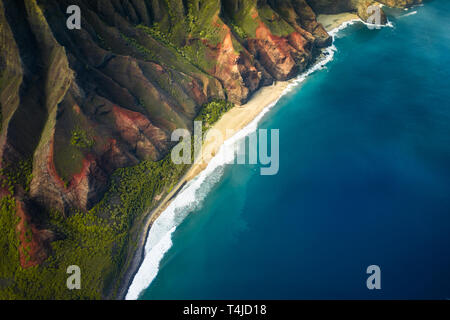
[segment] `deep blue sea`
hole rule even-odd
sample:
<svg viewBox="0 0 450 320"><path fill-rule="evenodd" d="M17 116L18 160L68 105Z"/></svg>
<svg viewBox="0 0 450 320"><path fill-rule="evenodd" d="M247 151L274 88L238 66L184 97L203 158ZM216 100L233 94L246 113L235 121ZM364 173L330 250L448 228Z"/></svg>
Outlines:
<svg viewBox="0 0 450 320"><path fill-rule="evenodd" d="M141 299L407 299L450 298L450 0L435 0L409 10L387 10L393 26L370 31L363 23L357 23L339 32L334 43L337 49L333 60L283 97L260 121L259 128L280 129L280 170L276 176L261 176L258 165L228 165L202 201L181 223L171 235L171 246L161 261L156 278L141 295ZM366 285L368 265L378 265L381 270L381 290L368 290Z"/></svg>

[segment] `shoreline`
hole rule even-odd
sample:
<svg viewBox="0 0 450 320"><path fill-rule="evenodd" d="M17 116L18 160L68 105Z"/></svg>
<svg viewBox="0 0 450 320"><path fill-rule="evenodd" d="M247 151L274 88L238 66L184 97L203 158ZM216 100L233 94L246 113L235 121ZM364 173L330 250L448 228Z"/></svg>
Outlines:
<svg viewBox="0 0 450 320"><path fill-rule="evenodd" d="M277 82L270 86L266 86L261 88L255 92L248 102L240 106L236 106L224 114L211 128L220 131L225 138L227 129L233 129L235 134L244 128L254 120L265 109L276 102L295 79ZM129 288L144 259L145 253L145 244L152 225L176 197L186 184L191 181L207 167L208 163L194 163L186 172L171 191L164 197L156 207L152 209L144 220L144 226L138 238L137 248L130 264L125 273L116 298L120 300L125 299ZM202 151L207 150L211 157L215 155L226 140L217 143L217 140L207 140L202 146Z"/></svg>
<svg viewBox="0 0 450 320"><path fill-rule="evenodd" d="M317 16L317 21L322 24L326 31L330 33L334 30L339 28L350 21L360 20L362 21L359 17L359 16L354 13L352 13L346 12L348 13L332 14L321 14Z"/></svg>
<svg viewBox="0 0 450 320"><path fill-rule="evenodd" d="M240 106L236 106L224 114L211 128L220 131L226 139L224 141L210 140L205 141L202 147L202 151L208 150L209 156L215 156L224 143L249 125L261 115L265 113L264 110L273 105L288 91L291 86L300 81L301 82L311 73L315 71L314 66L322 67L322 57L324 51L333 50L333 44L329 47L322 49L322 54L318 55L310 67L299 74L296 77L286 81L279 81L269 86L262 87L255 92L248 102ZM155 221L167 208L185 186L189 182L198 176L207 167L208 163L193 164L184 175L172 190L161 200L159 204L148 213L144 219L144 225L138 237L137 248L130 263L125 272L116 295L116 299L124 300L132 283L144 260L145 256L145 247L152 225ZM328 33L332 36L338 31L353 21L360 20L359 17L351 13L332 14L334 15L318 15L318 21L322 23ZM232 136L227 136L226 131L232 129L234 132Z"/></svg>

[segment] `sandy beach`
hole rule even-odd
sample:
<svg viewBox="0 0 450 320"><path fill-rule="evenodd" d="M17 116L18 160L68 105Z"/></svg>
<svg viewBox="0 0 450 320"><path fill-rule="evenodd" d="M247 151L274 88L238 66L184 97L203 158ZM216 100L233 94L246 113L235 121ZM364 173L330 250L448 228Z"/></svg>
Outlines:
<svg viewBox="0 0 450 320"><path fill-rule="evenodd" d="M220 132L225 139L208 139L204 141L202 148L203 159L210 159L216 155L224 141L232 137L226 132L230 130L236 133L247 126L254 119L268 106L278 100L291 81L283 81L277 82L270 86L264 87L257 91L248 102L240 106L236 106L223 115L211 128ZM182 179L178 183L166 196L159 206L155 209L152 215L151 221L152 223L168 205L169 203L186 183L193 179L207 167L209 161L203 161L203 163L193 164Z"/></svg>
<svg viewBox="0 0 450 320"><path fill-rule="evenodd" d="M264 87L258 90L246 104L240 106L236 106L225 114L213 125L212 129L217 130L225 137L230 138L227 134L227 130L231 130L235 133L247 126L254 118L264 110L264 108L276 101L282 94L291 81L277 82L270 86ZM359 20L358 15L351 13L340 13L342 14L319 15L318 20L325 28L329 32L339 27L347 21L355 20ZM204 142L202 149L204 158L208 159L215 155L220 148L224 141L211 139ZM190 180L196 177L200 172L206 168L207 163L201 164L194 164L189 170L183 179L179 182L180 187ZM173 189L178 191L179 187ZM172 195L167 199L172 199Z"/></svg>
<svg viewBox="0 0 450 320"><path fill-rule="evenodd" d="M226 140L231 137L229 133L230 131L236 133L247 126L253 120L269 105L275 102L283 93L289 84L289 81L284 81L282 82L278 82L270 86L264 87L257 91L249 101L245 104L240 106L236 106L223 115L212 127L211 129L219 132ZM202 151L203 159L207 160L200 164L195 164L191 167L186 176L186 180L188 181L196 177L200 172L206 168L208 160L217 154L224 141L220 139L215 139L214 135L211 135L211 139L206 139L203 144Z"/></svg>
<svg viewBox="0 0 450 320"><path fill-rule="evenodd" d="M334 29L338 28L340 26L344 23L348 21L356 19L358 20L360 19L356 14L352 13L343 13L339 14L322 14L317 17L318 22L319 22L323 25L327 32L329 32Z"/></svg>
<svg viewBox="0 0 450 320"><path fill-rule="evenodd" d="M226 140L232 137L226 131L231 130L236 133L247 126L250 123L269 105L277 101L292 81L279 81L270 86L263 87L256 92L247 103L240 106L236 106L223 115L211 128L219 131ZM177 184L145 218L137 244L137 249L131 262L126 271L121 283L117 297L119 299L124 299L127 293L128 289L144 258L145 252L145 243L152 224L170 204L180 191L189 181L193 179L207 167L208 163L204 162L197 164L193 164L182 178ZM319 15L318 21L322 23L328 32L350 20L359 19L355 14L347 13L332 15ZM211 158L218 152L224 141L221 139L209 139L203 143L202 150L204 158Z"/></svg>
<svg viewBox="0 0 450 320"><path fill-rule="evenodd" d="M240 106L236 106L223 115L210 129L219 131L225 139L232 138L226 133L229 129L236 133L245 127L251 122L269 105L277 101L285 90L291 81L283 81L277 82L270 86L264 87L257 91L248 102ZM129 267L128 268L121 283L117 297L119 299L124 299L131 283L144 258L145 243L152 224L169 205L179 192L189 181L193 179L207 167L208 163L205 162L192 165L183 177L177 184L146 217L137 244L137 249ZM202 149L203 157L207 159L212 157L218 152L224 141L220 139L207 139L203 144Z"/></svg>

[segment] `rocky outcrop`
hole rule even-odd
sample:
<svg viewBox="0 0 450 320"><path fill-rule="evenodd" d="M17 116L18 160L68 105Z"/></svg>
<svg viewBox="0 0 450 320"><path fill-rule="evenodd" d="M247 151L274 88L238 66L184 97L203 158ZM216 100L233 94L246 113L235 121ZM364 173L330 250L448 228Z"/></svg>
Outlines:
<svg viewBox="0 0 450 320"><path fill-rule="evenodd" d="M258 56L262 64L274 79L281 80L285 80L290 78L299 71L301 66L296 63L303 63L303 69L307 63L305 57L300 57L300 52L293 47L289 42L289 38L293 39L300 38L299 44L303 39L298 33L287 38L275 36L270 31L262 22L256 30L256 38L248 40L249 49L253 54Z"/></svg>
<svg viewBox="0 0 450 320"><path fill-rule="evenodd" d="M233 44L233 40L234 36L228 26L222 24L219 26L227 32L222 42L218 44L217 48L212 49L215 55L214 59L217 61L213 73L223 84L229 100L239 104L245 103L253 91L259 88L261 83L270 78L263 70L256 65L253 58L244 47L241 52L237 51Z"/></svg>
<svg viewBox="0 0 450 320"><path fill-rule="evenodd" d="M270 3L272 7L276 7L285 20L296 28L296 31L301 33L307 39L314 42L314 45L318 48L326 47L331 44L332 40L331 36L329 35L321 24L317 22L316 15L315 13L305 0L285 0L279 1L271 0Z"/></svg>

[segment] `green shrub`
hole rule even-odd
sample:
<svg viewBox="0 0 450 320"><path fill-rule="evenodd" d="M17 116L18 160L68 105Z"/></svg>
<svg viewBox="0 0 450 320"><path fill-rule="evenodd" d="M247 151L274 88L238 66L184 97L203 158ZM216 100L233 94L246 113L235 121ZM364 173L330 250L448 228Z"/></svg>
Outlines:
<svg viewBox="0 0 450 320"><path fill-rule="evenodd" d="M214 100L203 107L201 112L196 118L197 121L202 121L207 128L219 120L222 115L229 110L234 107L234 104L228 101L222 100Z"/></svg>
<svg viewBox="0 0 450 320"><path fill-rule="evenodd" d="M16 227L19 221L16 212L13 187L10 195L0 199L0 246L1 250L0 261L0 299L101 299L108 293L114 297L123 274L130 261L127 260L128 253L136 250L136 237L145 217L144 213L148 212L158 204L154 197L166 194L172 189L185 173L189 165L177 165L171 162L170 154L158 162L144 161L136 166L116 170L112 176L109 188L101 201L88 212L74 210L66 216L54 210L44 213L45 217L42 224L57 235L57 240L51 243L52 254L42 265L24 269L20 266L19 243ZM234 104L224 101L214 101L204 106L197 119L203 120L210 125L217 121L223 113L232 108ZM81 269L81 290L70 290L66 288L67 268L71 265L78 265ZM30 161L17 166L23 169L21 174L9 176L7 185L12 186L19 181L28 183L32 167ZM28 230L26 234L27 241L31 239ZM25 250L24 252L26 259L30 259ZM79 131L77 136L84 136Z"/></svg>
<svg viewBox="0 0 450 320"><path fill-rule="evenodd" d="M94 139L90 137L88 133L80 128L76 128L78 129L73 130L71 136L71 144L80 148L89 148L93 147L94 143Z"/></svg>

